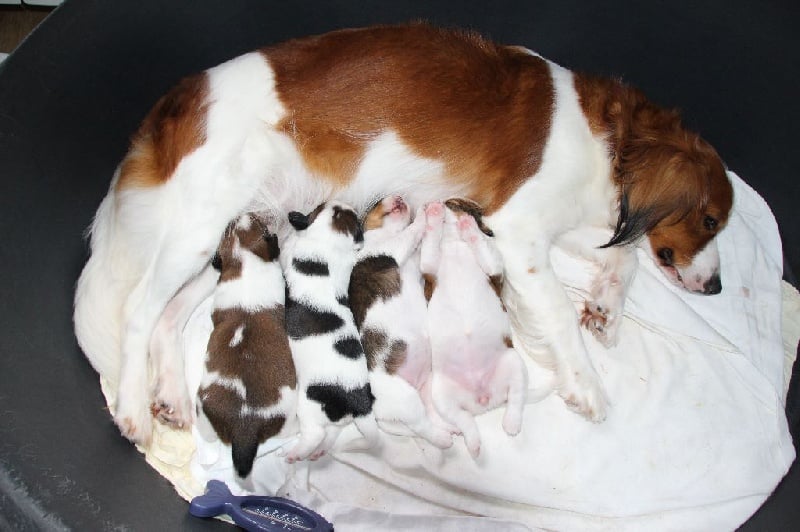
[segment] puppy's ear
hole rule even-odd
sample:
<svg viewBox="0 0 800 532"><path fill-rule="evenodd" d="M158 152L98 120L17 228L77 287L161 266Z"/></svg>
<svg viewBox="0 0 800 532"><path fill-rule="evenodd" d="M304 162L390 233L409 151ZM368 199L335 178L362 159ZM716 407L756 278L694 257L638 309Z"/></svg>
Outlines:
<svg viewBox="0 0 800 532"><path fill-rule="evenodd" d="M296 211L291 211L288 215L288 219L290 223L295 229L299 231L304 230L308 228L310 224L308 216Z"/></svg>
<svg viewBox="0 0 800 532"><path fill-rule="evenodd" d="M267 244L268 254L271 260L275 260L280 254L280 249L277 235L265 231L263 237Z"/></svg>
<svg viewBox="0 0 800 532"><path fill-rule="evenodd" d="M222 258L218 251L216 252L211 260L210 264L216 271L221 272L222 270Z"/></svg>

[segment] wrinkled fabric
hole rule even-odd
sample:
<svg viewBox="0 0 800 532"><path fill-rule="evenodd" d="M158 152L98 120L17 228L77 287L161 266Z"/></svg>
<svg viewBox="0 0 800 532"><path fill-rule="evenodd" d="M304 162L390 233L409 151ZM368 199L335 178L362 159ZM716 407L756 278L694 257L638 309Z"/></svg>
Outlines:
<svg viewBox="0 0 800 532"><path fill-rule="evenodd" d="M501 429L502 408L477 418L483 442L479 459L472 460L459 436L451 449L442 451L420 440L384 434L380 446L365 452L334 452L318 461L288 465L281 449L295 439L271 440L261 446L250 478L236 479L228 447L195 431L178 433L162 427L156 432L154 445L147 453L149 462L173 482L184 499L201 493L209 478L224 479L234 493L281 493L313 508L333 522L337 530L641 530L691 530L732 529L746 520L767 498L795 458L784 412L785 365L793 360L782 339L782 297L796 302L797 294L781 293L781 245L775 220L765 202L735 174L729 173L736 195L729 226L718 237L723 293L711 297L690 294L672 286L640 249L638 270L630 290L617 346L607 350L583 330L591 361L603 381L610 403L607 421L594 425L568 410L561 399L553 394L527 405L522 433L512 438ZM184 332L188 383L195 390L202 374L206 343L211 329L209 300L199 307ZM593 276L593 266L554 248L552 255L553 267L578 308ZM549 379L548 373L527 358L532 398ZM342 432L340 445L356 435L353 426ZM796 325L796 315L783 318Z"/></svg>

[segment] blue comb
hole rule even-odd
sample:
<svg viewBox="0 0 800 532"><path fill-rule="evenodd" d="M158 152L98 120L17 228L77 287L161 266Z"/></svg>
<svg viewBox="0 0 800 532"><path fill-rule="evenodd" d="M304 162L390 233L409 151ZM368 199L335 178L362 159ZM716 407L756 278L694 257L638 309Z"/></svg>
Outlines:
<svg viewBox="0 0 800 532"><path fill-rule="evenodd" d="M282 531L296 531L333 532L333 526L317 513L293 501L281 497L263 496L234 496L223 482L211 479L207 484L205 494L196 497L190 502L189 513L194 516L206 518L226 514L232 518L235 524L249 531L277 532Z"/></svg>

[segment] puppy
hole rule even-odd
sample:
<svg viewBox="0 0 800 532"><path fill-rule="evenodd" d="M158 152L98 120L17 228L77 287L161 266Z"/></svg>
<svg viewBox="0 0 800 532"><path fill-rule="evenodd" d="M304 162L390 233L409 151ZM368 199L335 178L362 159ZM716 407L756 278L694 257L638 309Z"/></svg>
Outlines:
<svg viewBox="0 0 800 532"><path fill-rule="evenodd" d="M347 299L349 282L357 251L363 246L363 233L355 211L341 202L328 202L320 205L307 215L294 211L289 214L289 221L294 230L287 238L283 260L286 282L286 327L292 354L297 371L299 392L297 412L301 438L287 456L289 463L306 458L316 459L333 445L342 427L352 420L364 437L358 445L365 446L374 444L378 436L376 422L372 414L373 399L365 356Z"/></svg>
<svg viewBox="0 0 800 532"><path fill-rule="evenodd" d="M269 233L261 222L252 215L243 215L228 227L213 263L220 271L219 283L214 293L212 320L214 326L208 345L204 375L198 393L198 417L204 414L222 442L231 445L232 459L237 473L243 478L250 474L259 444L294 427L296 404L296 374L285 329L284 314L285 283L278 260L279 252L277 237Z"/></svg>
<svg viewBox="0 0 800 532"><path fill-rule="evenodd" d="M410 208L400 196L390 196L378 203L367 215L365 221L365 243L351 275L349 293L350 303L366 355L372 389L375 395L374 414L384 430L402 435L413 434L423 438L440 448L452 446L452 437L448 429L431 422L428 414L433 411L430 394L431 358L426 319L427 309L419 266L418 247L425 230L425 215L421 208L412 224ZM399 422L409 430L403 431L391 428L391 422Z"/></svg>
<svg viewBox="0 0 800 532"><path fill-rule="evenodd" d="M432 392L434 405L445 420L454 424L462 433L468 450L473 457L479 456L481 443L478 429L473 416L507 403L502 426L509 435L516 435L521 429L527 377L525 366L512 345L510 323L499 295L502 279L503 263L490 238L479 229L480 218L477 206L463 200L448 200L445 204L433 203L426 208L428 230L422 242L420 267L432 285L427 317L432 353Z"/></svg>

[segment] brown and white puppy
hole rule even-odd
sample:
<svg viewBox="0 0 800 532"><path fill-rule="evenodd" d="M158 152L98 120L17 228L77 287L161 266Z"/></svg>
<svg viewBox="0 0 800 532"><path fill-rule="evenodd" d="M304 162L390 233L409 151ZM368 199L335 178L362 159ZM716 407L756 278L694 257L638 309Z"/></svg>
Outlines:
<svg viewBox="0 0 800 532"><path fill-rule="evenodd" d="M293 229L285 242L282 260L286 282L286 328L298 378L298 400L297 415L300 428L300 439L286 457L288 462L318 458L333 446L343 426L353 422L364 437L345 449L362 448L375 444L378 437L378 428L372 413L374 398L370 385L366 359L347 299L349 282L357 252L363 245L363 232L355 212L344 203L331 201L320 205L307 215L297 212L290 212L289 221Z"/></svg>
<svg viewBox="0 0 800 532"><path fill-rule="evenodd" d="M284 311L285 284L278 260L279 251L277 238L254 216L243 215L229 227L220 244L214 264L220 271L219 283L214 293L212 319L214 327L209 340L204 373L198 393L198 417L205 416L222 442L230 445L234 467L242 478L250 474L259 444L274 436L295 430L296 390L296 376L285 328Z"/></svg>
<svg viewBox="0 0 800 532"><path fill-rule="evenodd" d="M386 195L401 194L412 208L443 198L466 197L481 205L505 264L504 300L512 323L516 347L556 371L559 392L569 407L597 422L606 416L606 397L582 339L575 310L552 269L548 250L564 233L592 226L614 231L610 242L581 240L592 255L611 274L597 283L614 282L616 264L628 264L635 245L644 246L670 279L689 291L708 294L720 292L719 259L714 236L725 227L732 204L732 189L719 156L704 140L683 127L677 113L654 105L639 92L617 81L575 74L521 47L500 45L469 32L412 24L339 31L279 44L244 55L184 80L157 102L137 132L92 225L91 256L77 285L74 322L79 343L98 372L118 381L115 420L126 438L146 442L150 437L148 343L159 316L175 293L205 266L229 220L245 210L259 210L282 219L289 210L306 212L331 197L345 201L361 213ZM622 292L606 302L587 302L597 316L585 321L599 334L608 302L618 311L625 299Z"/></svg>
<svg viewBox="0 0 800 532"><path fill-rule="evenodd" d="M474 416L506 404L502 425L507 434L516 435L521 429L527 382L526 368L519 355L512 346L510 325L506 311L499 297L503 268L502 260L490 237L479 228L480 219L470 213L478 211L474 207L465 209L463 200L450 200L444 204L432 203L426 209L428 230L422 242L420 268L436 285L432 288L427 314L432 356L432 396L434 405L443 418L457 427L461 432L468 450L474 458L479 455L481 443L480 436Z"/></svg>
<svg viewBox="0 0 800 532"><path fill-rule="evenodd" d="M437 417L430 398L431 361L430 346L427 328L427 307L419 265L418 246L425 232L425 213L420 207L412 224L410 208L400 196L388 196L367 213L364 224L364 246L359 253L350 279L349 300L366 355L372 389L376 399L373 408L375 416L384 431L396 434L419 436L442 449L453 445L450 430Z"/></svg>

